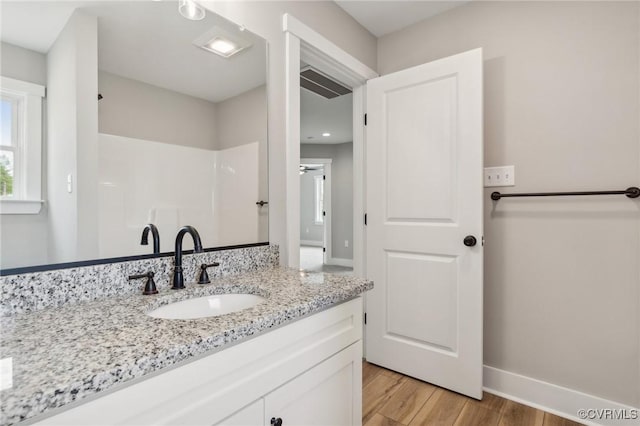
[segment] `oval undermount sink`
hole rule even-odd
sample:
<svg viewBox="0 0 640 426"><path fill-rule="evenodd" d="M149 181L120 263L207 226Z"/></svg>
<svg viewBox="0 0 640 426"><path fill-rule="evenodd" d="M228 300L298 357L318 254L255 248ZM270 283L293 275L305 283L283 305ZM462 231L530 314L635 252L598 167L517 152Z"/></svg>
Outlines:
<svg viewBox="0 0 640 426"><path fill-rule="evenodd" d="M250 294L218 294L194 298L165 305L147 313L152 317L167 319L192 319L217 316L235 312L252 307L267 299L261 296Z"/></svg>

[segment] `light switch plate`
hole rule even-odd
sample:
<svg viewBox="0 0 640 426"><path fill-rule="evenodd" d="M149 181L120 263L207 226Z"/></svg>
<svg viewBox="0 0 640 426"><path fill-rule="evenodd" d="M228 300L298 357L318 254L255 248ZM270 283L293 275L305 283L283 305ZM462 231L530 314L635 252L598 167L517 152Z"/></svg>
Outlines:
<svg viewBox="0 0 640 426"><path fill-rule="evenodd" d="M487 187L515 186L515 167L512 165L509 166L491 167L484 168L484 186Z"/></svg>

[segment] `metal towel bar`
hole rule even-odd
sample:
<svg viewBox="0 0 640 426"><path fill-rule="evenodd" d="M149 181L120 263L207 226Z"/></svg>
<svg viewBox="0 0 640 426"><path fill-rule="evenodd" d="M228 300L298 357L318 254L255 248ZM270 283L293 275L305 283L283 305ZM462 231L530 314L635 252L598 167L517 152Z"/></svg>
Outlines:
<svg viewBox="0 0 640 426"><path fill-rule="evenodd" d="M640 197L640 188L636 187L630 187L625 190L615 191L595 191L573 192L554 192L532 193L522 193L502 194L499 192L493 192L491 195L491 199L495 201L508 197L534 197L557 196L580 196L603 195L625 195L630 198L636 198Z"/></svg>

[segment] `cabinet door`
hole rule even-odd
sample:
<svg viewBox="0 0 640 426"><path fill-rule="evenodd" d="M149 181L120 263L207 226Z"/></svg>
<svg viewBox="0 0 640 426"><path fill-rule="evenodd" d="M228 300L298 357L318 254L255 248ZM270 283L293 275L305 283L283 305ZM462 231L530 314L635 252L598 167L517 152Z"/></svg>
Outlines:
<svg viewBox="0 0 640 426"><path fill-rule="evenodd" d="M265 426L272 425L272 419L276 419L275 423L283 426L320 425L329 425L336 426L361 424L362 402L362 342L358 341L335 355L331 357L284 385L269 394L265 398ZM281 418L281 423L276 420Z"/></svg>
<svg viewBox="0 0 640 426"><path fill-rule="evenodd" d="M260 399L245 407L218 423L216 425L233 426L261 426L264 421L264 399Z"/></svg>

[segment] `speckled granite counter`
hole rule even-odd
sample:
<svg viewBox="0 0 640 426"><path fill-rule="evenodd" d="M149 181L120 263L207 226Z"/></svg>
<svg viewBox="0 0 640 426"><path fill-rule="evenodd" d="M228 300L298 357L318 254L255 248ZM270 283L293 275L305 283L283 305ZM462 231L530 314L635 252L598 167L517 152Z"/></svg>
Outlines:
<svg viewBox="0 0 640 426"><path fill-rule="evenodd" d="M10 317L0 318L0 359L13 358L13 387L0 391L1 425L13 424L62 406L205 353L223 349L225 345L248 338L350 299L374 287L372 282L347 276L316 273L305 273L283 268L271 268L256 272L218 279L207 285L190 284L186 290L177 291L165 290L154 296L130 296L107 299ZM189 320L154 319L145 313L170 302L216 293L250 293L265 296L267 300L251 308L223 316Z"/></svg>

